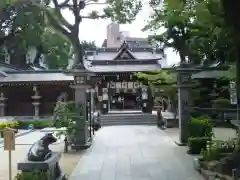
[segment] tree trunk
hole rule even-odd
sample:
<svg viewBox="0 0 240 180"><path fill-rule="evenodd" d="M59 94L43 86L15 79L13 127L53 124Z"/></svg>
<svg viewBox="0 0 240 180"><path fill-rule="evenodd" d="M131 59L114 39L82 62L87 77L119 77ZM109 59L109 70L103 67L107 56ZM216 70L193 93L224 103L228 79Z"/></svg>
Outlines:
<svg viewBox="0 0 240 180"><path fill-rule="evenodd" d="M73 45L74 56L73 63L73 68L84 69L85 69L83 62L84 60L83 56L84 54L82 47L82 45L80 43L79 39L72 41L74 42Z"/></svg>
<svg viewBox="0 0 240 180"><path fill-rule="evenodd" d="M40 60L39 62L42 53L43 51L42 45L41 45L37 47L36 48L37 51L33 62L34 65L39 65L40 64Z"/></svg>

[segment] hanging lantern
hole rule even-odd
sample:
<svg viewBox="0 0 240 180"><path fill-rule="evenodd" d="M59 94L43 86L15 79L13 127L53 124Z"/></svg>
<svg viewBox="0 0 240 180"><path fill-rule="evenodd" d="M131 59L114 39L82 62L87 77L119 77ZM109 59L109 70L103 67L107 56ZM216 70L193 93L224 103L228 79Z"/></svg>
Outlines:
<svg viewBox="0 0 240 180"><path fill-rule="evenodd" d="M116 86L115 82L112 82L111 80L110 84L110 88L116 88Z"/></svg>
<svg viewBox="0 0 240 180"><path fill-rule="evenodd" d="M127 82L122 82L122 88L126 89L127 87Z"/></svg>
<svg viewBox="0 0 240 180"><path fill-rule="evenodd" d="M135 81L134 86L133 88L137 88L135 89L139 88L139 84L140 83L136 82Z"/></svg>
<svg viewBox="0 0 240 180"><path fill-rule="evenodd" d="M128 89L130 89L134 88L133 85L134 87L133 82L129 82L127 83Z"/></svg>
<svg viewBox="0 0 240 180"><path fill-rule="evenodd" d="M120 93L120 89L118 88L116 88L116 93Z"/></svg>
<svg viewBox="0 0 240 180"><path fill-rule="evenodd" d="M133 87L132 92L132 93L136 93L136 91Z"/></svg>

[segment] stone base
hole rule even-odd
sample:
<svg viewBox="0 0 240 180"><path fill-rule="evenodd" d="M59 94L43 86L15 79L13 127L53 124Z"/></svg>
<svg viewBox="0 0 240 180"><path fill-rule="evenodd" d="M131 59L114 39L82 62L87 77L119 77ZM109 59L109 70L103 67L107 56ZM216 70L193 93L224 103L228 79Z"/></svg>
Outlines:
<svg viewBox="0 0 240 180"><path fill-rule="evenodd" d="M198 171L200 170L199 158L198 160L198 158L194 158L193 161L194 168Z"/></svg>
<svg viewBox="0 0 240 180"><path fill-rule="evenodd" d="M59 166L59 161L61 157L61 153L55 152L53 152L51 157L45 161L30 161L26 160L17 164L17 169L23 172L29 172L40 171L44 171L49 172L48 180L63 180L65 176L61 171L60 167ZM57 175L59 171L60 171L61 174L59 175Z"/></svg>
<svg viewBox="0 0 240 180"><path fill-rule="evenodd" d="M86 149L90 147L91 147L92 143L92 138L89 138L85 144L83 144L73 145L75 144L71 145L71 149L74 150L78 150L76 151Z"/></svg>
<svg viewBox="0 0 240 180"><path fill-rule="evenodd" d="M179 140L175 140L175 144L179 146L187 146L187 143L180 142Z"/></svg>
<svg viewBox="0 0 240 180"><path fill-rule="evenodd" d="M63 173L55 180L66 180L67 179L65 174Z"/></svg>

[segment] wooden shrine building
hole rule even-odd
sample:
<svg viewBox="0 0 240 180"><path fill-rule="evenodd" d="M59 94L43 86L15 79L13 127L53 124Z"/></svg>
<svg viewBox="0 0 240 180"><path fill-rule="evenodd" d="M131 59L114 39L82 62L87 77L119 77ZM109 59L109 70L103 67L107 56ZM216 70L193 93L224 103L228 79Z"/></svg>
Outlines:
<svg viewBox="0 0 240 180"><path fill-rule="evenodd" d="M162 51L158 49L148 48L129 47L127 42L124 41L120 47L116 48L102 48L86 51L84 57L84 65L87 70L96 74L90 79L92 89L95 89L98 107L102 110L103 113L107 113L111 109L117 109L122 108L126 109L143 108L143 111L148 112L152 111L152 102L151 91L140 83L134 75L137 72L150 71L166 66ZM31 64L29 60L22 64L17 66L5 61L0 62L0 116L8 116L21 117L25 119L28 117L43 118L47 116L51 116L56 102L62 98L67 98L69 100L74 100L74 89L72 89L71 85L82 79L77 79L61 70L48 70L38 64L38 66Z"/></svg>
<svg viewBox="0 0 240 180"><path fill-rule="evenodd" d="M87 51L84 58L85 66L88 70L95 73L96 75L94 82L97 82L94 87L97 92L98 100L101 105L103 112L107 113L111 109L117 109L122 108L127 109L146 108L142 111L148 112L152 111L152 99L151 92L149 88L143 86L137 79L134 74L138 72L150 71L166 66L164 57L163 53L160 49L150 48L129 47L128 43L125 40L119 48L102 48L95 50L91 51ZM141 100L141 103L136 101Z"/></svg>

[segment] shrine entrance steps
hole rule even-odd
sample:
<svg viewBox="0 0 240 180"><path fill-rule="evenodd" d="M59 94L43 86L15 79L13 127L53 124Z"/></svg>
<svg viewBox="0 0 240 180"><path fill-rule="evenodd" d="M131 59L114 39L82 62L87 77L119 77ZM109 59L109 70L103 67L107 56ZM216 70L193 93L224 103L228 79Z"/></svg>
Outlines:
<svg viewBox="0 0 240 180"><path fill-rule="evenodd" d="M109 113L107 114L103 114L100 116L101 126L110 126L127 125L157 125L157 116L154 114L143 113L140 111L132 110L115 110L113 111L109 111Z"/></svg>

